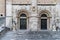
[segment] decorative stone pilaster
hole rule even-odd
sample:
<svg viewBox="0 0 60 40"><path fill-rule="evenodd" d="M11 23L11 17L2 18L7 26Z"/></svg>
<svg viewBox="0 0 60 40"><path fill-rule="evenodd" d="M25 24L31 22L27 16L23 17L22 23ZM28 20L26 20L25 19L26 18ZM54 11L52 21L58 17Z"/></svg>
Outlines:
<svg viewBox="0 0 60 40"><path fill-rule="evenodd" d="M6 1L6 27L11 28L12 28L12 2Z"/></svg>
<svg viewBox="0 0 60 40"><path fill-rule="evenodd" d="M31 14L29 18L29 26L30 30L35 31L37 31L38 26L37 28L38 24L38 20L37 15L37 0L32 0L31 3L32 1L31 10Z"/></svg>
<svg viewBox="0 0 60 40"><path fill-rule="evenodd" d="M38 21L37 19L39 18L34 17L30 17L29 20L29 26L30 30L35 31L37 31Z"/></svg>

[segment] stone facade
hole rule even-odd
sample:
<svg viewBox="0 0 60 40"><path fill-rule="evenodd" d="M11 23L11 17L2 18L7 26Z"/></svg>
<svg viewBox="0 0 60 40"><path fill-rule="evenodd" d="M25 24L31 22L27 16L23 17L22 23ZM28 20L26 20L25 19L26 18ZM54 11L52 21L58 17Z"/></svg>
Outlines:
<svg viewBox="0 0 60 40"><path fill-rule="evenodd" d="M19 15L22 15L20 14L25 13L27 16L27 30L31 30L36 31L37 30L41 30L41 19L47 19L47 30L51 30L56 31L56 27L59 27L60 29L60 10L59 12L60 8L59 9L60 5L59 0L55 1L57 0L48 0L50 1L46 0L8 0L4 1L2 0L2 3L0 0L0 6L1 4L0 8L1 12L0 10L0 13L4 13L2 14L5 15L6 19L6 27L8 27L12 29L13 28L14 29L15 27L16 30L20 30L20 19L19 21L20 17ZM46 14L48 16L46 18L42 18L41 16L42 14ZM14 23L15 21L16 25ZM6 4L5 5L5 3L6 3ZM2 6L2 4L3 4L3 5ZM5 9L5 7L6 7L6 8ZM2 8L3 9L1 9L1 8ZM14 22L13 23L13 21L14 21Z"/></svg>
<svg viewBox="0 0 60 40"><path fill-rule="evenodd" d="M0 17L2 13L4 17L5 15L5 0L0 0Z"/></svg>

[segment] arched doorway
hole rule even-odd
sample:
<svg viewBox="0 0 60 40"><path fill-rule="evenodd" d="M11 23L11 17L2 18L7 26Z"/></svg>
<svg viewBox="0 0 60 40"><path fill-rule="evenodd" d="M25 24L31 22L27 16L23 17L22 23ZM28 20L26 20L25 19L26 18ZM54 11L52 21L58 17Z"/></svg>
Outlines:
<svg viewBox="0 0 60 40"><path fill-rule="evenodd" d="M20 17L20 29L27 29L27 18L26 14L21 14Z"/></svg>
<svg viewBox="0 0 60 40"><path fill-rule="evenodd" d="M52 16L50 12L47 10L43 10L39 11L39 22L38 20L39 25L39 29L42 30L50 30L51 28L50 24L50 20Z"/></svg>
<svg viewBox="0 0 60 40"><path fill-rule="evenodd" d="M16 18L17 16L17 25L16 26L17 30L25 30L23 29L27 30L28 29L29 19L28 21L29 13L27 10L23 9L18 12Z"/></svg>
<svg viewBox="0 0 60 40"><path fill-rule="evenodd" d="M47 28L47 15L46 14L42 14L41 17L41 30L46 30Z"/></svg>

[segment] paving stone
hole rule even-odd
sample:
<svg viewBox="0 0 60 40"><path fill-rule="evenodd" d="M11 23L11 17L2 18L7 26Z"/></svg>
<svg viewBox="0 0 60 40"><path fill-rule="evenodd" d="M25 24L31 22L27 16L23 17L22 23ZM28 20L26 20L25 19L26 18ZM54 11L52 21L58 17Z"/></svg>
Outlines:
<svg viewBox="0 0 60 40"><path fill-rule="evenodd" d="M56 32L52 31L21 31L23 32L18 31L14 32L12 31L7 33L4 35L5 36L0 39L3 40L60 40L60 32L54 31Z"/></svg>

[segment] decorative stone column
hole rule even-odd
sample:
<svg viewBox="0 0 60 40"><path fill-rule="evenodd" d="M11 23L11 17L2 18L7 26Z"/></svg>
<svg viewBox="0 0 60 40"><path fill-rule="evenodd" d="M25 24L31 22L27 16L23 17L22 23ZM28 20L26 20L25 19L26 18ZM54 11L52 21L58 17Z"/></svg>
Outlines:
<svg viewBox="0 0 60 40"><path fill-rule="evenodd" d="M31 9L31 13L29 17L29 26L30 30L35 31L37 31L38 26L37 28L38 24L38 20L37 15L37 0L32 0L31 3L32 1Z"/></svg>
<svg viewBox="0 0 60 40"><path fill-rule="evenodd" d="M7 27L11 29L12 27L12 2L8 1L6 1L6 27Z"/></svg>

